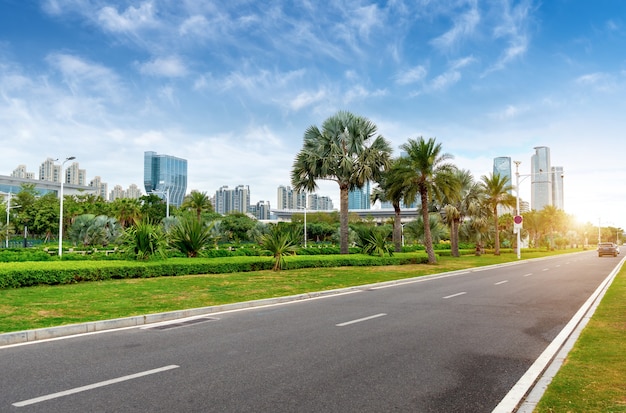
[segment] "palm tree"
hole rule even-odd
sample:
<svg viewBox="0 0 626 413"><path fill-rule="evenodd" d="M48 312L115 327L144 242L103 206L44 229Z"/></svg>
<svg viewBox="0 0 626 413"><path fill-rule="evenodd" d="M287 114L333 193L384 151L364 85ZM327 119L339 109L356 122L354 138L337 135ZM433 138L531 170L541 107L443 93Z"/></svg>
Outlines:
<svg viewBox="0 0 626 413"><path fill-rule="evenodd" d="M342 254L348 254L348 195L350 190L361 188L370 180L377 182L385 169L389 166L391 149L390 145L381 135L377 135L377 126L366 118L344 111L340 111L323 122L321 131L317 126L311 126L305 131L303 147L296 157L291 174L292 185L295 191L305 190L311 192L317 189L317 180L333 180L339 185L340 193L340 250Z"/></svg>
<svg viewBox="0 0 626 413"><path fill-rule="evenodd" d="M455 257L459 257L459 232L460 226L466 217L471 216L480 206L480 186L474 182L474 178L469 170L458 169L454 171L454 177L458 185L458 190L445 197L443 212L444 220L450 228L451 248L451 255Z"/></svg>
<svg viewBox="0 0 626 413"><path fill-rule="evenodd" d="M141 210L141 204L138 199L128 198L118 198L113 201L112 210L115 217L122 227L122 228L126 228L132 225L136 221L140 219L142 215Z"/></svg>
<svg viewBox="0 0 626 413"><path fill-rule="evenodd" d="M494 255L500 255L500 250L498 218L498 207L500 205L513 208L516 204L516 198L511 193L513 186L509 183L509 178L496 173L489 176L483 175L481 184L484 192L485 202L490 209L493 215L495 230L495 248Z"/></svg>
<svg viewBox="0 0 626 413"><path fill-rule="evenodd" d="M209 197L206 192L200 192L194 189L191 193L186 196L183 202L182 207L188 209L195 210L197 219L199 221L201 217L202 211L212 211L213 208Z"/></svg>
<svg viewBox="0 0 626 413"><path fill-rule="evenodd" d="M398 166L399 160L394 158L389 169L384 172L379 182L378 186L374 188L371 197L371 201L375 202L378 200L382 202L390 202L394 210L393 230L392 235L395 252L401 252L402 248L402 234L401 211L400 206L404 196L405 188L402 184L401 180L395 176L399 170Z"/></svg>
<svg viewBox="0 0 626 413"><path fill-rule="evenodd" d="M207 225L201 220L194 220L192 217L188 216L180 219L177 224L171 228L170 237L170 245L186 255L188 257L197 257L201 250L214 242L212 230L214 224L212 222Z"/></svg>
<svg viewBox="0 0 626 413"><path fill-rule="evenodd" d="M279 271L285 267L285 256L295 254L297 241L298 237L294 238L294 234L282 226L274 224L271 224L267 233L261 236L261 246L267 251L271 253L274 259L273 271Z"/></svg>
<svg viewBox="0 0 626 413"><path fill-rule="evenodd" d="M411 139L400 147L407 155L400 158L399 170L396 176L400 185L405 186L405 203L410 204L414 203L419 194L421 205L421 214L423 222L429 222L429 199L441 198L455 188L456 184L453 178L454 165L446 162L454 156L443 152L441 144L436 142L435 138L425 139L421 136L416 140ZM428 258L428 263L436 263L436 258L434 252L431 233L429 225L424 225L424 243Z"/></svg>

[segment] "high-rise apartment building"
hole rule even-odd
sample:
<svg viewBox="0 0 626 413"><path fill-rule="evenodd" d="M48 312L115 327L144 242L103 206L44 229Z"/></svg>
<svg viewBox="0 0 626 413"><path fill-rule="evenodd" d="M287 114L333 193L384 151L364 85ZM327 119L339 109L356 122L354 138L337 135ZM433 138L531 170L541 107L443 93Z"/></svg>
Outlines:
<svg viewBox="0 0 626 413"><path fill-rule="evenodd" d="M229 189L228 186L223 186L217 190L214 199L214 208L217 213L223 214L227 214L231 212L236 212L247 213L250 209L250 191L248 185L240 185L233 189Z"/></svg>
<svg viewBox="0 0 626 413"><path fill-rule="evenodd" d="M51 158L47 158L39 167L39 180L47 181L52 182L60 182L61 169L61 165L56 165L55 160Z"/></svg>
<svg viewBox="0 0 626 413"><path fill-rule="evenodd" d="M153 193L166 200L169 196L169 203L176 206L182 205L185 196L187 184L187 160L167 155L159 155L155 152L147 150L144 154L144 186L147 194Z"/></svg>
<svg viewBox="0 0 626 413"><path fill-rule="evenodd" d="M315 211L330 211L334 209L332 201L330 197L326 196L320 196L314 193L309 195L308 196L308 210Z"/></svg>
<svg viewBox="0 0 626 413"><path fill-rule="evenodd" d="M262 220L270 220L270 202L261 200L255 205L251 205L250 211L257 219Z"/></svg>
<svg viewBox="0 0 626 413"><path fill-rule="evenodd" d="M121 185L115 185L109 196L109 201L114 201L117 199L121 199L125 198L125 194L123 189Z"/></svg>
<svg viewBox="0 0 626 413"><path fill-rule="evenodd" d="M143 195L142 192L139 187L135 184L131 184L125 192L126 199L127 198L134 199L138 199Z"/></svg>
<svg viewBox="0 0 626 413"><path fill-rule="evenodd" d="M90 181L89 186L95 188L96 190L96 194L105 200L109 199L107 195L108 191L108 184L103 182L102 181L100 176L96 176L93 180Z"/></svg>
<svg viewBox="0 0 626 413"><path fill-rule="evenodd" d="M296 192L289 186L284 186L280 185L277 190L277 209L282 210L289 210L298 209L306 207L306 193L303 191Z"/></svg>
<svg viewBox="0 0 626 413"><path fill-rule="evenodd" d="M79 162L74 162L66 168L65 171L64 183L76 185L87 186L86 179L86 170L79 168Z"/></svg>
<svg viewBox="0 0 626 413"><path fill-rule="evenodd" d="M27 171L26 165L21 164L23 165L18 165L18 167L12 172L11 176L14 177L26 179L34 179L34 173L30 172Z"/></svg>

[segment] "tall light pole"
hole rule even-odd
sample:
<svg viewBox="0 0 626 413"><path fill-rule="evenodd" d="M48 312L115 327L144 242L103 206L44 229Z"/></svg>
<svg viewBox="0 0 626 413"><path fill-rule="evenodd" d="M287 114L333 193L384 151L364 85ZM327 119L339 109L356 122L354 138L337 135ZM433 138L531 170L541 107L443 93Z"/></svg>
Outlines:
<svg viewBox="0 0 626 413"><path fill-rule="evenodd" d="M519 189L520 182L519 180L520 176L518 168L522 161L514 161L516 168L516 173L515 171L516 179L516 216L520 216L520 194L519 196L520 187ZM517 259L521 259L521 228L517 228L516 234L516 238L517 242L516 245Z"/></svg>
<svg viewBox="0 0 626 413"><path fill-rule="evenodd" d="M10 213L10 209L13 208L19 207L19 205L15 205L11 206L11 202L12 194L11 192L7 193L6 192L7 197L6 212L6 231L5 248L8 248L9 240L9 233Z"/></svg>
<svg viewBox="0 0 626 413"><path fill-rule="evenodd" d="M63 228L63 207L64 195L63 195L65 175L64 174L64 166L66 162L76 159L73 155L65 159L62 163L61 168L61 174L60 197L60 206L59 229L59 235L58 256L61 257L62 255Z"/></svg>

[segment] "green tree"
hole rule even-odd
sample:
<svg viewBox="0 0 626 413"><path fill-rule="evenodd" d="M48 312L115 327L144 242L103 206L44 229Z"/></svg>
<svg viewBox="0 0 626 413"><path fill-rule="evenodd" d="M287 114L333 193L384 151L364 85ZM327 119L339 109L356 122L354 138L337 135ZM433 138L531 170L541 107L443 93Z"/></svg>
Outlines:
<svg viewBox="0 0 626 413"><path fill-rule="evenodd" d="M410 204L415 203L418 195L421 203L421 215L423 222L429 222L429 203L431 199L443 198L445 194L454 190L457 186L453 173L456 168L448 162L453 156L443 152L442 145L433 138L426 140L421 136L415 140L411 139L405 144L401 145L401 149L408 155L400 158L398 169L400 170L393 177L398 180L398 184L406 187L405 203ZM430 226L426 225L424 229L424 244L428 257L428 263L436 263Z"/></svg>
<svg viewBox="0 0 626 413"><path fill-rule="evenodd" d="M116 241L122 235L123 230L119 223L113 218L108 217L105 215L83 214L76 217L68 230L68 236L74 245L92 246L96 246L100 245L105 246Z"/></svg>
<svg viewBox="0 0 626 413"><path fill-rule="evenodd" d="M35 212L34 218L29 227L29 231L39 236L43 236L46 242L50 241L54 237L58 236L59 214L59 199L55 193L48 193L36 199L33 207Z"/></svg>
<svg viewBox="0 0 626 413"><path fill-rule="evenodd" d="M219 229L225 234L229 234L228 238L236 242L237 243L248 240L248 232L256 226L256 220L241 212L233 212L228 214L221 220Z"/></svg>
<svg viewBox="0 0 626 413"><path fill-rule="evenodd" d="M340 191L340 250L342 254L348 254L348 195L350 190L362 188L367 181L378 182L383 171L389 166L391 150L390 145L381 135L377 135L377 126L366 118L344 111L340 111L324 121L321 129L314 125L305 130L303 146L294 162L291 174L291 181L295 191L305 190L311 192L317 189L317 180L331 180L338 184Z"/></svg>
<svg viewBox="0 0 626 413"><path fill-rule="evenodd" d="M274 259L273 271L279 271L285 267L285 256L295 254L297 241L293 238L293 232L288 230L287 228L276 224L270 224L268 232L261 237L261 246L267 251L271 253Z"/></svg>
<svg viewBox="0 0 626 413"><path fill-rule="evenodd" d="M393 249L387 242L390 234L389 227L376 227L363 225L354 227L358 237L357 246L361 249L364 254L375 255L382 257L387 254L391 256L393 255Z"/></svg>
<svg viewBox="0 0 626 413"><path fill-rule="evenodd" d="M141 207L142 208L140 200L131 198L116 198L111 204L110 208L114 217L116 218L120 225L124 228L131 226L136 221L141 219L142 215Z"/></svg>
<svg viewBox="0 0 626 413"><path fill-rule="evenodd" d="M173 226L170 231L170 245L186 255L188 257L197 257L201 250L205 248L214 241L212 231L213 223L206 224L200 219L196 219L188 217L180 217L178 224Z"/></svg>
<svg viewBox="0 0 626 413"><path fill-rule="evenodd" d="M142 219L147 219L152 222L160 222L166 217L167 203L157 195L150 193L152 194L145 195L139 198L141 206L141 215Z"/></svg>
<svg viewBox="0 0 626 413"><path fill-rule="evenodd" d="M37 212L35 204L38 196L38 193L35 188L35 184L22 184L20 190L12 199L12 205L16 205L15 210L15 214L12 214L11 219L12 224L16 231L19 232L25 227L30 227L35 220L36 214ZM58 218L58 211L57 213L57 220Z"/></svg>
<svg viewBox="0 0 626 413"><path fill-rule="evenodd" d="M450 192L444 199L443 215L445 223L450 227L451 255L455 257L459 257L459 232L461 223L469 216L473 214L480 206L480 186L474 182L474 178L469 170L456 169L453 173L458 186L458 190Z"/></svg>
<svg viewBox="0 0 626 413"><path fill-rule="evenodd" d="M428 221L430 226L428 226L431 237L433 243L438 243L449 236L449 233L443 224L440 215L435 213L430 213ZM408 236L423 243L424 243L426 231L422 217L420 215L416 220L412 221L405 225L405 231Z"/></svg>
<svg viewBox="0 0 626 413"><path fill-rule="evenodd" d="M500 255L500 245L498 212L498 208L500 205L512 208L516 206L516 198L511 193L513 188L508 178L497 173L487 176L483 175L481 179L482 188L485 201L485 205L489 207L493 217L494 229L495 230L494 237L494 255Z"/></svg>
<svg viewBox="0 0 626 413"><path fill-rule="evenodd" d="M395 251L399 253L402 249L402 239L401 204L405 196L406 188L403 184L401 177L396 176L401 170L399 159L394 159L388 169L384 171L378 184L374 189L371 196L371 201L374 202L378 201L391 203L394 210L393 228L392 235Z"/></svg>
<svg viewBox="0 0 626 413"><path fill-rule="evenodd" d="M148 220L144 218L143 220L135 222L135 224L127 228L124 233L125 243L127 247L131 249L136 259L141 260L146 260L151 257L156 256L161 258L165 258L165 249L167 245L166 239L161 227L152 223Z"/></svg>
<svg viewBox="0 0 626 413"><path fill-rule="evenodd" d="M204 211L213 212L213 206L208 195L204 192L200 192L194 189L191 193L186 196L182 204L182 208L192 210L196 213L196 217L199 222Z"/></svg>

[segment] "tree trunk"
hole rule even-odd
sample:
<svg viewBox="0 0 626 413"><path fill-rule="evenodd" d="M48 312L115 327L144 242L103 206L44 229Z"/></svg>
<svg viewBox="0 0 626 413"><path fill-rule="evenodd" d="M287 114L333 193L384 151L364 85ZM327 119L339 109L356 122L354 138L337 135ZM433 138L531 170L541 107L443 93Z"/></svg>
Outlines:
<svg viewBox="0 0 626 413"><path fill-rule="evenodd" d="M459 249L459 241L458 243L459 235L459 221L455 219L452 221L451 234L451 255L454 257L458 257L460 256Z"/></svg>
<svg viewBox="0 0 626 413"><path fill-rule="evenodd" d="M348 235L349 231L348 220L349 215L348 212L348 195L349 193L347 185L340 185L340 254L349 254L348 243Z"/></svg>
<svg viewBox="0 0 626 413"><path fill-rule="evenodd" d="M499 256L500 254L500 247L499 234L498 221L497 206L495 206L493 213L494 211L495 233L495 246L494 255Z"/></svg>
<svg viewBox="0 0 626 413"><path fill-rule="evenodd" d="M393 235L393 239L395 248L395 252L402 252L402 228L400 212L401 212L400 207L394 204L394 212Z"/></svg>
<svg viewBox="0 0 626 413"><path fill-rule="evenodd" d="M430 229L430 225L428 209L428 193L425 191L420 191L422 216L424 223L424 243L426 251L428 255L428 264L436 264L436 258L434 252L431 233Z"/></svg>

